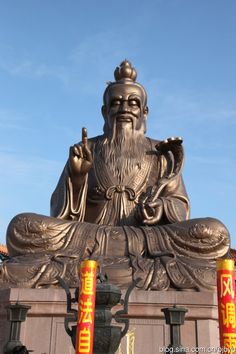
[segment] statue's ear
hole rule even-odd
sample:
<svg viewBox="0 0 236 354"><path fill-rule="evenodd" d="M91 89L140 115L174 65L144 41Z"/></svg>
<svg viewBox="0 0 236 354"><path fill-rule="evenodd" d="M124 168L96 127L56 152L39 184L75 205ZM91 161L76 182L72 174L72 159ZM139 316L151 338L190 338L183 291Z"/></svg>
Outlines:
<svg viewBox="0 0 236 354"><path fill-rule="evenodd" d="M102 114L105 120L106 120L107 116L107 108L104 104L101 109Z"/></svg>
<svg viewBox="0 0 236 354"><path fill-rule="evenodd" d="M143 110L143 113L146 120L149 110L148 106L145 106Z"/></svg>

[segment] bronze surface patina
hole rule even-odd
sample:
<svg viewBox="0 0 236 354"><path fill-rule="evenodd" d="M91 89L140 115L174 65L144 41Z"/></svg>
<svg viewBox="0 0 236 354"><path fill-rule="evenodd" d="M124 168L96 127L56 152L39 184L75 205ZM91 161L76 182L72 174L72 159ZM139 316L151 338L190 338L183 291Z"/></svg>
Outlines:
<svg viewBox="0 0 236 354"><path fill-rule="evenodd" d="M153 140L145 136L148 111L147 102L147 95L143 87L136 82L136 71L126 59L115 71L115 82L109 83L104 93L102 111L105 123L103 135L88 139L86 129L82 128L82 141L71 147L68 160L51 199L51 217L28 213L17 215L9 225L7 233L7 243L10 259L1 264L0 273L0 287L41 287L58 285L57 276L62 277L72 288L78 285L78 266L83 259L93 259L99 261L100 269L108 275L109 281L123 288L139 277L143 280L138 285L141 289L166 290L170 288L181 289L210 290L216 288L215 259L224 256L229 248L229 233L221 222L212 218L202 218L189 220L189 202L181 174L183 159L182 139L178 138L170 138L164 141Z"/></svg>

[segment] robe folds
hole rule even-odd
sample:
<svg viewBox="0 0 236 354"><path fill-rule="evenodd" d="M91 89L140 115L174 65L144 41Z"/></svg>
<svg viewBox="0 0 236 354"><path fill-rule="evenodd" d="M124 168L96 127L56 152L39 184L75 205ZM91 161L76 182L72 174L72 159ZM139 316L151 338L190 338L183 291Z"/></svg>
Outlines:
<svg viewBox="0 0 236 354"><path fill-rule="evenodd" d="M107 274L110 282L125 289L135 279L142 278L137 287L147 290L189 289L196 290L213 290L216 284L215 260L228 252L230 240L227 229L220 221L210 218L189 219L189 202L181 174L182 158L176 160L175 153L168 152L163 154L158 153L155 147L158 142L146 137L143 146L144 153L141 159L135 163L129 173L118 176L113 168L105 162L101 154L104 136L100 136L87 141L93 156L93 166L84 179L77 194L74 193L69 164L67 162L51 199L51 217L30 213L19 214L10 222L7 232L7 246L11 258L0 265L0 287L38 287L58 286L58 276L64 279L71 288L79 285L78 268L81 261L85 259L97 260L100 271ZM145 202L159 200L162 210L162 215L159 221L149 226L144 225L140 216L140 208Z"/></svg>

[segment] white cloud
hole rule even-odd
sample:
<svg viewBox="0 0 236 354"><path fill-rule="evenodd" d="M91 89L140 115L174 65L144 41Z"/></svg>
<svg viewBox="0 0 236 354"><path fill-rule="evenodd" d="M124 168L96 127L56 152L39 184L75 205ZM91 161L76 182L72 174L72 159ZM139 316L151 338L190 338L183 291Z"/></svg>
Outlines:
<svg viewBox="0 0 236 354"><path fill-rule="evenodd" d="M118 36L113 31L107 30L85 38L66 55L65 53L63 65L49 65L43 62L37 62L25 54L15 52L14 48L0 46L0 68L13 76L34 79L40 79L46 77L51 77L60 81L65 87L79 85L81 90L95 92L98 84L105 84L101 82L101 74L107 74L107 65L111 65L111 74L106 81L113 80L114 62L116 66L130 53L134 54L138 48L138 40L135 40L134 37L126 37L125 42L120 32ZM119 30L125 33L125 27Z"/></svg>
<svg viewBox="0 0 236 354"><path fill-rule="evenodd" d="M108 62L113 67L115 62L116 66L123 60L125 59L124 54L125 53L129 54L131 51L133 55L137 52L138 46L138 40L133 37L126 36L124 41L124 38L121 34L121 32L126 32L124 27L118 35L114 32L108 30L106 31L97 33L86 38L78 44L78 45L74 50L71 56L72 61L73 61L77 64L82 64L91 63L96 66L89 69L94 70L99 72L103 71L107 73L107 68L106 66Z"/></svg>
<svg viewBox="0 0 236 354"><path fill-rule="evenodd" d="M55 78L62 82L63 84L67 85L68 81L68 69L62 65L49 65L45 63L41 62L36 62L29 58L29 56L20 52L16 52L15 49L9 46L4 46L0 45L0 68L5 71L9 74L15 77L20 77L32 79L40 79L46 77L50 77Z"/></svg>
<svg viewBox="0 0 236 354"><path fill-rule="evenodd" d="M51 77L55 78L59 80L64 84L67 85L68 81L68 74L66 68L62 66L51 66L47 65L44 63L33 63L32 61L28 60L24 60L24 61L16 63L9 65L10 64L2 66L7 72L13 76L16 76L29 78L34 79L46 77Z"/></svg>
<svg viewBox="0 0 236 354"><path fill-rule="evenodd" d="M149 101L152 106L152 110L157 111L159 116L157 119L168 121L179 119L179 122L188 121L192 123L198 122L202 124L202 122L211 121L227 124L236 124L236 102L234 96L227 95L223 92L216 89L210 91L203 88L200 91L194 84L188 88L183 89L183 86L178 86L172 81L159 77L155 77L145 82L148 89L148 93Z"/></svg>

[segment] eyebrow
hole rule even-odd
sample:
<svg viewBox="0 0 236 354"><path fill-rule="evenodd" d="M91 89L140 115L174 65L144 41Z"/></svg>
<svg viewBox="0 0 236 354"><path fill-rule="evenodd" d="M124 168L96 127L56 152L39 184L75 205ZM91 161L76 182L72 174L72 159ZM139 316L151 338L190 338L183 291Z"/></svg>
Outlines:
<svg viewBox="0 0 236 354"><path fill-rule="evenodd" d="M117 96L113 96L112 95L111 100L117 99L121 99L124 97L121 95L115 95Z"/></svg>
<svg viewBox="0 0 236 354"><path fill-rule="evenodd" d="M134 94L132 94L128 96L128 99L136 99L141 100L141 99L138 95Z"/></svg>

